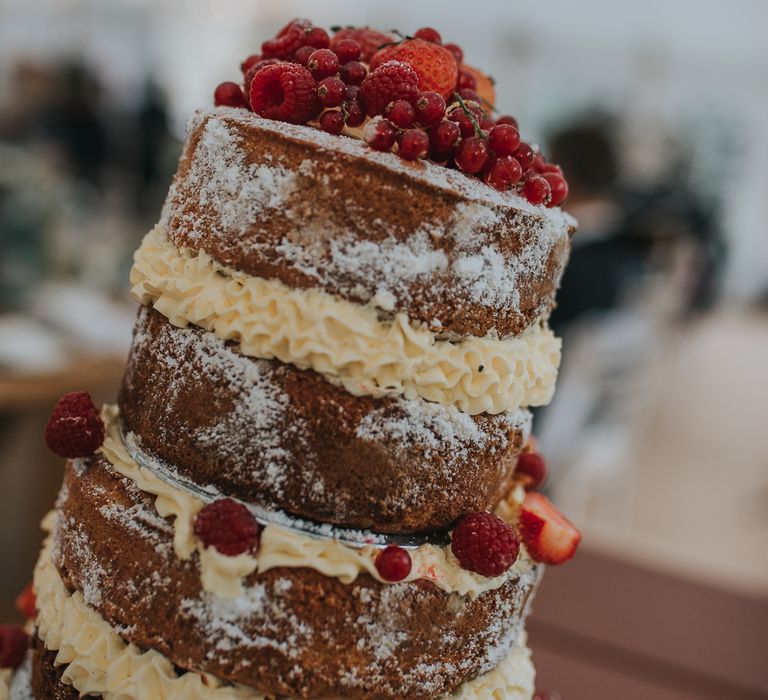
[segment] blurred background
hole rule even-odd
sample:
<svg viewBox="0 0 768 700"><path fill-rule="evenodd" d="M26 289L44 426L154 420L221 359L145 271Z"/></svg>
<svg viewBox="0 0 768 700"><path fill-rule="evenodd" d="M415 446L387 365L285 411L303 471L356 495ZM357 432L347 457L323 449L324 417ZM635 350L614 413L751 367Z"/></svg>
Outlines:
<svg viewBox="0 0 768 700"><path fill-rule="evenodd" d="M416 2L217 0L0 0L0 619L14 617L12 599L28 580L40 539L37 524L56 494L62 466L43 446L42 430L53 402L65 391L86 388L99 400L113 400L130 338L134 308L126 289L132 251L156 218L178 157L186 119L194 109L211 104L214 85L238 77L238 63L292 16L310 16L318 25L363 24L410 33L427 24L463 47L467 62L489 71L497 81L498 109L519 118L525 136L565 169L572 187L568 207L581 221L552 324L566 341L558 396L537 418L536 429L551 468L550 494L585 533L580 557L546 576L529 629L542 686L559 690L565 700L739 698L768 698L768 366L768 4L762 0L648 0L631 4L599 0Z"/></svg>

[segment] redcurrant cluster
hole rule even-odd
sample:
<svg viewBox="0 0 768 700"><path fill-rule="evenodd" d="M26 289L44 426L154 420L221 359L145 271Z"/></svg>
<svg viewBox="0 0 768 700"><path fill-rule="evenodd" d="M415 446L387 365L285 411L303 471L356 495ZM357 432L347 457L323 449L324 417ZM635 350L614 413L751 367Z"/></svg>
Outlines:
<svg viewBox="0 0 768 700"><path fill-rule="evenodd" d="M250 56L240 65L244 76L243 87L233 82L222 83L215 91L215 104L247 108L264 117L299 124L310 123L333 135L363 126L362 137L371 148L381 151L396 151L404 160L428 159L481 179L499 191L516 190L532 203L555 207L567 198L568 186L559 166L546 162L542 155L521 139L515 118L494 115L495 92L491 78L464 63L463 51L457 44L444 43L435 28L421 28L411 37L398 41L392 35L367 28L336 28L333 37L307 20L297 19L282 28L275 37L262 43L261 53Z"/></svg>

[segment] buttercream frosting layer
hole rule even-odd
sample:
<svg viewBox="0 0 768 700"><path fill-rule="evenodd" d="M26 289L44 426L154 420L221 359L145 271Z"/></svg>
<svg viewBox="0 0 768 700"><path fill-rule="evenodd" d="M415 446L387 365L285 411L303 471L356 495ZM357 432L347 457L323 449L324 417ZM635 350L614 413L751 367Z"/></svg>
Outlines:
<svg viewBox="0 0 768 700"><path fill-rule="evenodd" d="M441 340L430 330L413 325L402 312L387 320L381 319L389 301L380 299L364 306L345 301L317 289L292 289L281 282L247 275L219 264L203 250L176 249L160 226L149 232L137 252L131 274L132 294L140 303L152 306L179 327L194 323L223 339L237 341L242 354L267 359L275 358L303 369L312 369L356 395L400 395L450 405L470 414L493 413L549 403L553 393L560 357L560 342L546 325L537 322L519 335L507 339L468 337L459 341Z"/></svg>
<svg viewBox="0 0 768 700"><path fill-rule="evenodd" d="M252 688L223 682L209 673L189 672L179 675L170 661L157 651L145 650L123 640L116 630L86 603L81 592L69 593L52 561L53 538L48 536L35 569L34 584L39 603L38 634L48 649L56 652L56 664L66 666L61 679L83 694L99 694L110 700L246 700L265 700L265 696ZM442 697L457 700L531 700L535 675L529 651L525 643L525 635L521 634L506 657L495 668ZM56 516L50 513L45 523L48 530L54 529Z"/></svg>

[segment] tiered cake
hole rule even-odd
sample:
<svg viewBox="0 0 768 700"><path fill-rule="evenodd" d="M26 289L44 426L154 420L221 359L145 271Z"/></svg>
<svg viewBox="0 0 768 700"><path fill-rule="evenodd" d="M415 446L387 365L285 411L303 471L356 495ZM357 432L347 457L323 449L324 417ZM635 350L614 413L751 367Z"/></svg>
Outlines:
<svg viewBox="0 0 768 700"><path fill-rule="evenodd" d="M124 700L271 698L526 698L533 695L533 670L523 628L542 566L570 558L579 535L535 488L543 466L529 439L531 406L546 404L553 392L560 346L546 324L569 247L574 222L552 205L557 181L541 204L530 181L554 170L535 154L531 172L500 188L487 165L473 174L458 154L407 162L409 143L399 128L399 154L375 141L383 116L369 113L363 139L348 121L341 136L324 127L319 105L305 124L232 105L201 111L190 121L185 148L160 221L137 250L131 277L133 295L141 304L119 401L96 413L86 394L69 395L57 406L48 428L48 445L69 459L57 506L43 523L49 534L33 578L36 601L30 654L16 677L11 697L71 699L85 695ZM248 102L256 109L258 77L267 69L301 66L279 55L254 72ZM482 109L470 121L492 148L494 117ZM300 25L302 37L318 36L317 28L294 22L271 42L280 43ZM457 100L466 118L474 108L470 86ZM375 57L362 55L364 69L375 79ZM508 159L525 165L524 143ZM310 59L304 72L321 78ZM504 162L502 143L491 157ZM440 45L435 37L408 40Z"/></svg>

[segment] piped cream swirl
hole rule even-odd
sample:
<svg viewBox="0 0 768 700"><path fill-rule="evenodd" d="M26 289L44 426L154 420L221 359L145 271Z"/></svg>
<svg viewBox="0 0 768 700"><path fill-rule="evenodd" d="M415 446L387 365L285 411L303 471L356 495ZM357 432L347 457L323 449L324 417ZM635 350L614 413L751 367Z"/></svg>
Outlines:
<svg viewBox="0 0 768 700"><path fill-rule="evenodd" d="M560 358L560 342L546 325L537 322L520 335L512 338L470 337L456 342L438 339L430 330L412 324L405 313L396 313L391 321L382 321L375 305L357 305L317 289L295 290L279 281L254 277L221 265L204 251L177 250L159 225L147 234L135 255L131 276L132 294L141 304L152 305L176 326L197 325L225 340L238 341L243 355L267 359L275 358L304 369L312 369L356 395L402 395L410 399L419 398L456 407L469 414L492 413L548 403L552 396ZM391 301L381 300L379 307L391 306Z"/></svg>

